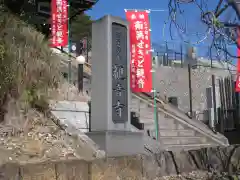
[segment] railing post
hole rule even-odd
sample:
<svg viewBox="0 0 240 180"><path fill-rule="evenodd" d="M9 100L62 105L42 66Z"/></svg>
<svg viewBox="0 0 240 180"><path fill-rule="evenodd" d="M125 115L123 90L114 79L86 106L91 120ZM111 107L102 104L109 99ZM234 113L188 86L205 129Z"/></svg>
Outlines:
<svg viewBox="0 0 240 180"><path fill-rule="evenodd" d="M182 43L180 47L181 55L181 68L183 68L183 56Z"/></svg>
<svg viewBox="0 0 240 180"><path fill-rule="evenodd" d="M192 118L193 113L192 104L192 92L191 77L191 66L189 61L188 63L188 73L189 87L189 107L190 105L189 110L189 114L190 112L189 116Z"/></svg>
<svg viewBox="0 0 240 180"><path fill-rule="evenodd" d="M89 132L91 132L92 131L91 126L91 101L88 101L89 111Z"/></svg>
<svg viewBox="0 0 240 180"><path fill-rule="evenodd" d="M78 90L79 92L83 92L83 64L79 63L78 66Z"/></svg>

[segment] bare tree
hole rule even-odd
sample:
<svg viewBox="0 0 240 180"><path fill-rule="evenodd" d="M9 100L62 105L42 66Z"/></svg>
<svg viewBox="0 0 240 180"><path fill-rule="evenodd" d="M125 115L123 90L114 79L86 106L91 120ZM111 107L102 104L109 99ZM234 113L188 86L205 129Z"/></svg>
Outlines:
<svg viewBox="0 0 240 180"><path fill-rule="evenodd" d="M229 47L235 46L240 49L240 41L238 42L239 36L239 32L240 26L239 22L240 18L240 0L217 0L214 6L212 5L214 4L212 0L169 0L168 6L169 10L169 19L170 27L169 25L170 36L172 37L173 28L177 29L178 32L183 41L189 43L183 36L188 34L187 27L183 21L178 20L180 16L186 18L190 16L188 11L185 9L186 5L195 6L195 10L199 10L199 18L202 24L204 24L205 28L203 33L198 32L199 28L194 34L199 39L194 44L199 44L205 41L210 41L211 45L209 50L217 52L217 55L220 56L224 55L226 61L226 57L239 58L234 53L230 51Z"/></svg>

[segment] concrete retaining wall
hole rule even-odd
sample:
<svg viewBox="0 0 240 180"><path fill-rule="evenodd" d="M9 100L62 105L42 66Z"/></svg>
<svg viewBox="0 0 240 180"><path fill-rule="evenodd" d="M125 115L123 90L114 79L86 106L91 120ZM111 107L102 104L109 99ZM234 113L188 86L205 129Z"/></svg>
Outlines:
<svg viewBox="0 0 240 180"><path fill-rule="evenodd" d="M157 90L163 98L166 94L167 97L173 96L178 97L178 102L179 108L185 112L189 112L189 81L188 72L187 68L162 67L158 67L155 78L155 85ZM194 111L198 110L199 111L205 110L207 108L206 103L206 88L211 87L212 85L211 75L213 74L218 78L225 77L230 75L229 71L225 70L213 69L202 67L197 68L199 69L194 69L191 71L192 81L192 87L193 109ZM216 79L216 86L218 86L218 82Z"/></svg>
<svg viewBox="0 0 240 180"><path fill-rule="evenodd" d="M30 179L39 180L104 180L127 179L138 180L143 179L152 180L159 176L170 175L197 170L209 170L209 168L215 169L219 171L223 171L230 172L239 170L240 150L239 146L231 146L226 148L212 148L186 152L176 152L174 153L165 151L155 155L147 156L137 156L101 159L90 162L79 160L75 160L52 162L47 162L43 163L22 165L10 163L0 166L0 179L9 180L32 180Z"/></svg>

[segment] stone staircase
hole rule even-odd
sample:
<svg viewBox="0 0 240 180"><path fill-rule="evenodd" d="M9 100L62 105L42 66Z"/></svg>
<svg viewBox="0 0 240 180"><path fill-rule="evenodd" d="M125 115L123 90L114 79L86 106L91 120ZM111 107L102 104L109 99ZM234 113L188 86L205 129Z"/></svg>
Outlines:
<svg viewBox="0 0 240 180"><path fill-rule="evenodd" d="M228 146L228 139L221 134L212 132L206 125L199 121L192 119L188 118L185 114L169 104L161 102L160 105L158 103L159 138L159 142L154 142L154 139L149 145L152 149L156 148L153 146L161 147L161 149L175 150L184 149L182 150L197 149L212 146ZM145 127L144 131L149 130L152 137L156 136L155 135L155 131L154 114L153 103L151 99L141 96L138 94L132 94L131 111L136 112L139 116L141 124L143 122ZM91 77L91 64L85 64L84 69L85 74ZM65 57L61 62L67 70L67 62ZM73 66L73 72L77 71L75 66ZM151 137L145 142L150 141ZM89 85L88 85L90 90L90 83ZM75 61L75 58L72 59Z"/></svg>
<svg viewBox="0 0 240 180"><path fill-rule="evenodd" d="M170 115L163 112L159 111L158 112L159 139L160 144L166 149L172 149L170 150L179 149L187 150L190 149L195 149L212 146L228 146L228 140L222 135L218 133L216 134L210 130L210 129L199 121L198 123L195 119L190 119L182 113L179 112L178 118L174 118L175 112L171 114L174 116L168 116ZM132 96L131 106L131 110L137 113L139 117L141 123L144 123L144 132L149 131L151 137L155 138L155 132L154 111L153 107L147 103L139 99L138 97ZM164 104L165 108L169 109L174 108L169 105ZM192 124L191 124L187 121L192 121Z"/></svg>

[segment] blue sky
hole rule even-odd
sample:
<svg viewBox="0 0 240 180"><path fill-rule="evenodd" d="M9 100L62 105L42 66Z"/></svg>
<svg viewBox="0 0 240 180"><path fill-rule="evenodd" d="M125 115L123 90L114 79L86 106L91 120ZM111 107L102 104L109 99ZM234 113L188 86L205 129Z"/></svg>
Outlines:
<svg viewBox="0 0 240 180"><path fill-rule="evenodd" d="M110 14L115 16L119 16L125 18L125 14L124 9L161 9L168 10L167 4L167 0L161 0L163 1L157 0L99 0L99 1L88 14L94 19L97 19L105 15ZM151 21L152 29L156 30L157 31L152 31L152 35L153 37L159 39L157 40L162 40L161 33L163 26L164 21L168 18L168 12L155 12L151 14Z"/></svg>
<svg viewBox="0 0 240 180"><path fill-rule="evenodd" d="M160 12L152 11L150 14L150 18L152 33L152 42L160 44L164 44L166 40L167 41L173 41L169 44L169 48L178 49L181 39L176 29L172 27L172 35L174 40L171 39L169 31L169 22L165 27L164 33L163 34L164 24L168 19L168 0L100 0L91 10L86 13L91 16L94 20L106 15L110 14L115 16L119 16L125 19L125 14L124 9L142 9L163 10L167 10L164 12ZM195 4L190 4L188 5L184 5L185 17L178 16L177 19L183 27L186 21L187 25L188 35L183 38L190 41L194 42L198 41L202 36L206 30L206 26L200 22L200 11ZM218 0L204 0L207 2L207 6L209 10L215 9ZM201 49L206 49L209 44L210 40L205 42L201 44L200 43ZM197 31L200 33L200 37L198 38L194 35Z"/></svg>

